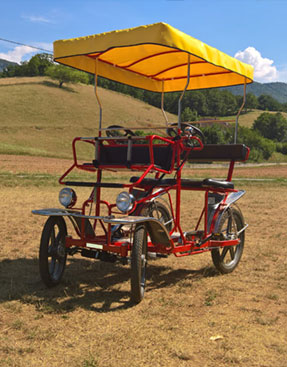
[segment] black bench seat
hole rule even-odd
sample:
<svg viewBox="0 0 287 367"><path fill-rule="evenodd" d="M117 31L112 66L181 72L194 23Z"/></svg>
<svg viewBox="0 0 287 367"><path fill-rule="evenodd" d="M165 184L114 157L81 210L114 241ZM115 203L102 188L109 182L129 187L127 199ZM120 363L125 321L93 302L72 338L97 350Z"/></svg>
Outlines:
<svg viewBox="0 0 287 367"><path fill-rule="evenodd" d="M234 184L228 181L216 180L208 178L207 179L201 180L181 179L181 186L184 188L213 188L230 189L234 189ZM176 185L176 179L164 179L160 180L152 178L144 178L139 185L141 188L146 186L151 187L164 187ZM138 181L139 177L134 176L130 178L130 182L134 183Z"/></svg>

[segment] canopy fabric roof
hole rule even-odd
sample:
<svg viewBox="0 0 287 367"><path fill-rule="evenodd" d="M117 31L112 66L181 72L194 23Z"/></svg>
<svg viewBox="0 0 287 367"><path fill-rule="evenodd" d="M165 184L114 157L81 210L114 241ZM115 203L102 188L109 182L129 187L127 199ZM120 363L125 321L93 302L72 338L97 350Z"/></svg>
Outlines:
<svg viewBox="0 0 287 367"><path fill-rule="evenodd" d="M253 76L253 67L238 60L180 31L165 23L155 23L155 24L72 39L54 41L54 60L62 64L132 86L156 92L182 91L187 83L188 59L190 54L190 80L187 90L237 85L252 82Z"/></svg>

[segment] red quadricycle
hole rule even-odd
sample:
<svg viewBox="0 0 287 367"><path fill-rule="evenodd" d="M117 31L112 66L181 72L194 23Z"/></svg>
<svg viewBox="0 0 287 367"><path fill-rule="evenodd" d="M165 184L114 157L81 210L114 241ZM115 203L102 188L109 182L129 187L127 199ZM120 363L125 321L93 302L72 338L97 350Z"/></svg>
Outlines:
<svg viewBox="0 0 287 367"><path fill-rule="evenodd" d="M216 145L204 144L203 135L199 128L181 121L181 101L186 90L199 89L243 84L245 101L246 84L252 82L253 68L183 33L164 23L157 24L68 40L54 42L54 60L95 75L95 91L100 111L99 127L97 136L75 138L72 145L74 162L58 181L65 186L60 192L59 199L63 208L33 210L34 214L48 216L42 234L39 253L40 273L45 284L50 287L58 284L61 280L65 267L67 256L79 253L85 257L111 262L120 261L131 266L131 300L136 303L142 300L146 284L148 259L158 257L164 257L173 254L177 257L187 256L210 251L214 265L222 273L232 272L240 261L243 251L246 226L242 213L236 203L244 194L243 190L235 190L232 177L235 162L248 160L249 148L236 142L239 111L236 119L234 144ZM162 93L162 111L166 122L161 126L156 126L155 134L141 136L135 135L135 129L114 125L104 128L102 122L102 109L97 89L97 76L103 77L147 90ZM208 162L213 161L229 161L229 167L225 181L209 178L201 180L182 178L185 162ZM202 191L204 198L204 205L194 228L182 230L181 201L182 191ZM169 124L164 110L164 94L173 91L181 91L178 103L178 122ZM90 172L94 179L82 181L69 180L69 174L75 169ZM93 155L83 162L78 159L77 150L79 144L89 145ZM71 187L90 188L90 194L82 205L78 205L76 193ZM112 171L130 171L129 179L125 182L119 178L116 183L107 179ZM67 232L66 221L70 221L74 227L73 236ZM113 200L106 199L112 197L115 190L119 192ZM143 126L142 130L152 128Z"/></svg>

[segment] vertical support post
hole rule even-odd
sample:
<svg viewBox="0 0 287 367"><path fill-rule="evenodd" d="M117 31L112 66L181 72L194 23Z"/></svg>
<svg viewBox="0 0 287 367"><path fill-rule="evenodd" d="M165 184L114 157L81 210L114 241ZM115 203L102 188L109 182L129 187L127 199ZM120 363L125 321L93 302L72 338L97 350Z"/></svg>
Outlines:
<svg viewBox="0 0 287 367"><path fill-rule="evenodd" d="M233 160L231 161L230 162L228 173L227 180L229 182L231 182L232 178L232 176L234 168L235 161Z"/></svg>
<svg viewBox="0 0 287 367"><path fill-rule="evenodd" d="M187 82L181 95L178 101L178 129L181 129L181 105L182 99L188 87L190 80L190 54L188 54L188 60L187 77Z"/></svg>
<svg viewBox="0 0 287 367"><path fill-rule="evenodd" d="M164 107L164 81L162 81L161 96L161 111L165 120L166 126L167 128L168 126L168 119L165 112Z"/></svg>
<svg viewBox="0 0 287 367"><path fill-rule="evenodd" d="M98 69L98 59L96 59L95 65L95 69L94 86L94 92L96 96L100 111L99 112L100 116L99 117L99 132L98 136L101 137L102 121L102 108L101 104L97 91L97 87Z"/></svg>
<svg viewBox="0 0 287 367"><path fill-rule="evenodd" d="M235 145L237 141L238 129L238 124L239 116L245 104L246 100L246 79L245 77L244 88L243 102L237 114L236 119L235 130L234 139L234 143Z"/></svg>
<svg viewBox="0 0 287 367"><path fill-rule="evenodd" d="M164 81L162 81L162 86L161 101L161 110L165 120L167 128L168 126L168 119L164 109Z"/></svg>

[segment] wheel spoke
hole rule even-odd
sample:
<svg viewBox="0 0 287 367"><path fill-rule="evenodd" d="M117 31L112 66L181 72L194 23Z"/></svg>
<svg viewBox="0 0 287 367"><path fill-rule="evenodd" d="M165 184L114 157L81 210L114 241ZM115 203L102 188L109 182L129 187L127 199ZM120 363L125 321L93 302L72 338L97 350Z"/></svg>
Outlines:
<svg viewBox="0 0 287 367"><path fill-rule="evenodd" d="M56 245L58 245L61 239L62 235L62 234L59 230L59 232L56 237L55 240Z"/></svg>
<svg viewBox="0 0 287 367"><path fill-rule="evenodd" d="M231 246L229 249L230 255L232 260L234 260L235 256L234 246Z"/></svg>
<svg viewBox="0 0 287 367"><path fill-rule="evenodd" d="M228 251L228 247L224 247L220 257L222 262L223 261L224 261L226 255Z"/></svg>
<svg viewBox="0 0 287 367"><path fill-rule="evenodd" d="M56 263L56 259L54 258L52 258L50 265L50 270L49 268L50 275L53 275L55 270Z"/></svg>
<svg viewBox="0 0 287 367"><path fill-rule="evenodd" d="M53 247L51 244L48 248L48 257L52 257L53 255L52 256L53 251Z"/></svg>
<svg viewBox="0 0 287 367"><path fill-rule="evenodd" d="M55 229L54 226L51 232L51 238L50 236L51 240L51 245L54 246L55 242Z"/></svg>

